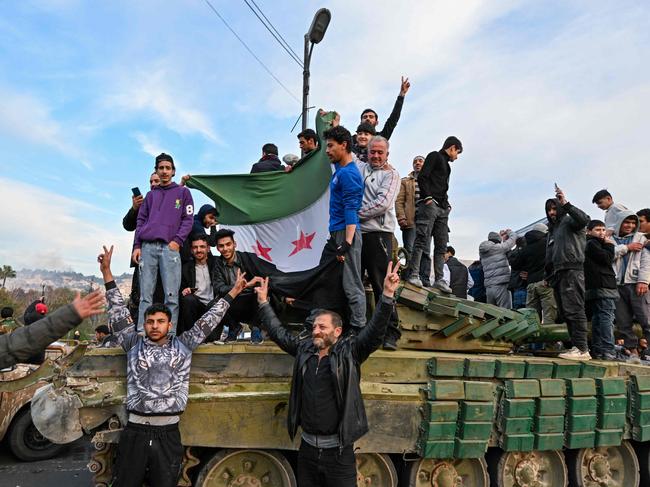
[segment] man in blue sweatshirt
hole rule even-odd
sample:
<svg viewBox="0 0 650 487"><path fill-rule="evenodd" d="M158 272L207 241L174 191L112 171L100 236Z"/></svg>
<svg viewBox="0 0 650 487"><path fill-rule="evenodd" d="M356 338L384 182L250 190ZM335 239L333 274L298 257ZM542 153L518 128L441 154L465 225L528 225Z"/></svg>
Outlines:
<svg viewBox="0 0 650 487"><path fill-rule="evenodd" d="M330 237L335 243L337 258L344 266L342 281L343 289L348 301L350 316L350 325L357 331L365 325L366 319L366 306L365 295L361 273L361 258L362 238L360 230L358 213L362 202L364 190L364 183L358 169L354 163L351 151L352 145L352 137L349 131L340 125L327 130L324 134L326 141L326 154L335 168L330 184L329 227Z"/></svg>
<svg viewBox="0 0 650 487"><path fill-rule="evenodd" d="M181 263L180 250L193 225L193 199L188 189L173 182L175 171L173 157L162 152L155 160L155 169L160 179L160 184L148 193L138 213L132 258L139 265L140 275L140 296L138 330L142 331L145 310L151 305L158 271L159 269L165 296L164 304L170 309L172 315L173 333L175 333L178 319L178 295L181 277Z"/></svg>

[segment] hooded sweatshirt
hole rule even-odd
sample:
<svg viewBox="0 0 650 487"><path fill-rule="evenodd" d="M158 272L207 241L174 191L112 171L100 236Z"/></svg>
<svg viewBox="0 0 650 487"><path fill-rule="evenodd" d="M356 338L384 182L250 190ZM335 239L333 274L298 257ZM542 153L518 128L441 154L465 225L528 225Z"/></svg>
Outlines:
<svg viewBox="0 0 650 487"><path fill-rule="evenodd" d="M393 233L395 229L395 202L400 182L399 174L395 169L385 168L374 169L369 163L357 161L356 165L364 181L364 192L361 207L358 213L362 233L373 232L388 232Z"/></svg>
<svg viewBox="0 0 650 487"><path fill-rule="evenodd" d="M530 230L524 236L527 243L525 247L512 258L511 263L512 267L528 273L527 283L530 284L544 280L545 255L546 251L546 243L547 233L537 230Z"/></svg>
<svg viewBox="0 0 650 487"><path fill-rule="evenodd" d="M484 274L484 285L487 287L501 285L507 285L510 280L510 268L507 255L515 245L517 237L516 233L510 231L506 240L502 242L498 233L494 232L490 232L488 239L480 244L479 249L479 254Z"/></svg>
<svg viewBox="0 0 650 487"><path fill-rule="evenodd" d="M134 249L141 248L143 242L162 241L166 243L173 241L182 246L193 225L193 200L188 188L172 183L166 186L156 186L147 194L138 214L138 220L134 243Z"/></svg>
<svg viewBox="0 0 650 487"><path fill-rule="evenodd" d="M553 198L546 201L545 210L547 216L551 204L555 204L557 211L555 222L548 218L548 232L546 258L547 275L559 271L571 269L578 270L583 270L585 256L586 236L586 226L591 219L588 215L568 202L564 205L560 204L559 200Z"/></svg>
<svg viewBox="0 0 650 487"><path fill-rule="evenodd" d="M638 232L639 224L638 216L632 210L625 210L618 213L618 218L615 223L615 233L613 237L616 243L615 252L615 260L614 265L616 272L617 281L619 285L642 283L650 283L650 250L645 247L647 240L644 234ZM623 221L629 217L634 217L636 221L635 231L627 235L620 234ZM641 251L631 252L626 245L633 242L638 242L644 244L644 247Z"/></svg>

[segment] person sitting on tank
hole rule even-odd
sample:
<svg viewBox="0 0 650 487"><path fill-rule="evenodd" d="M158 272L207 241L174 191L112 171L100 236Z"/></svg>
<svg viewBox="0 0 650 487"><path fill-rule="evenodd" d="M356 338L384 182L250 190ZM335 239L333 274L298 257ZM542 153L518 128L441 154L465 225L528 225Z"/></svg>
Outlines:
<svg viewBox="0 0 650 487"><path fill-rule="evenodd" d="M216 234L216 243L217 249L221 255L215 259L212 280L214 291L214 297L221 297L227 295L235 284L238 272L254 275L245 268L241 252L237 251L237 244L234 237L235 232L229 229L220 229ZM258 344L263 342L262 333L257 325L257 309L253 288L261 281L262 277L255 277L246 283L246 287L231 305L223 320L224 326L228 326L227 342L235 342L242 329L241 322L251 325L251 343ZM215 336L215 341L219 336Z"/></svg>
<svg viewBox="0 0 650 487"><path fill-rule="evenodd" d="M109 328L127 354L127 385L126 408L129 415L127 424L121 434L112 482L113 487L141 487L146 480L148 485L159 487L175 487L181 471L183 448L178 427L180 415L187 406L192 353L219 324L233 301L247 285L242 272L238 268L234 284L226 295L214 301L203 316L199 318L191 329L179 335L170 334L172 326L170 309L163 304L155 303L146 309L144 315L144 337L137 332L122 296L115 283L110 267L113 250L112 246L97 257L105 285Z"/></svg>
<svg viewBox="0 0 650 487"><path fill-rule="evenodd" d="M269 278L261 279L261 285L255 288L259 309L261 324L270 337L282 350L295 357L288 412L288 430L291 440L295 437L299 425L302 429L302 440L298 455L297 478L299 486L329 486L352 487L357 485L356 466L353 443L368 432L368 424L360 388L360 364L383 344L383 340L394 305L394 295L399 283L399 263L394 268L390 261L383 284L383 294L377 305L372 318L358 333L343 333L342 319L337 313L326 310L314 313L311 337L295 336L284 328L269 303Z"/></svg>
<svg viewBox="0 0 650 487"><path fill-rule="evenodd" d="M79 325L85 319L102 313L104 300L99 291L95 291L81 298L79 292L71 303L60 308L48 315L35 320L28 326L19 327L13 330L11 334L0 334L0 369L4 369L19 363L24 363L32 357L40 354L53 342L61 338L72 329Z"/></svg>

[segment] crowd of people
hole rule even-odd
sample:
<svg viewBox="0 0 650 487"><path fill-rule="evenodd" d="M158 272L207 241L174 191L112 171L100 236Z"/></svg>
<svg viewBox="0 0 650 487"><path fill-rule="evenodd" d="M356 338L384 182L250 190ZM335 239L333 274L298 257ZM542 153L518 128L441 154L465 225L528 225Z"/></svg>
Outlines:
<svg viewBox="0 0 650 487"><path fill-rule="evenodd" d="M143 485L176 486L183 453L177 422L187 403L192 351L205 341L237 341L243 323L251 326L251 342L261 344L265 335L296 358L290 395L288 425L291 439L302 429L297 471L299 485L357 485L353 443L369 430L359 386L359 366L375 349L395 350L400 337L394 294L400 281L399 264L393 265L394 233L399 225L409 262L400 277L413 285L431 287L442 292L510 308L536 308L543 323L566 322L572 347L559 356L570 359L617 359L614 328L620 333L624 357L640 357L650 335L648 282L650 278L650 208L634 212L615 202L607 191L598 191L593 202L605 211L604 221L594 220L570 203L560 187L545 205L546 220L521 236L509 229L489 233L478 249L480 259L467 268L457 257L450 243L448 222L451 209L448 193L452 165L464 151L459 137L448 136L437 151L413 158L413 171L403 179L389 162L390 138L398 122L410 81L403 79L395 106L382 131L377 129L379 118L374 109L363 110L355 135L341 125L336 115L321 138L310 128L297 135L303 156L321 147L334 167L330 187L328 248L340 271L340 285L348 308L342 313L320 309L312 310L304 323L309 334L294 335L281 325L272 302L269 276L258 273L248 253L238 250L234 231L219 226L219 210L206 204L197 212L184 175L180 184L174 183L175 167L173 157L162 152L157 158L146 197L135 187L131 206L123 221L124 229L135 232L131 263L135 270L129 305L118 290L111 271L112 247L104 248L98 259L105 286L109 323L96 328L96 336L103 346L120 346L127 352L127 398L128 422L121 436L112 486ZM103 297L96 291L37 321L28 332L9 330L23 349L18 353L0 339L0 350L11 349L1 367L29 356L39 346L101 311ZM276 144L264 144L261 157L250 172L292 171L297 158L286 158L283 167ZM366 323L366 283L373 289L375 312ZM285 293L274 298L291 307L297 297ZM639 340L631 325L638 320L645 340ZM591 316L592 332L589 344L587 313Z"/></svg>

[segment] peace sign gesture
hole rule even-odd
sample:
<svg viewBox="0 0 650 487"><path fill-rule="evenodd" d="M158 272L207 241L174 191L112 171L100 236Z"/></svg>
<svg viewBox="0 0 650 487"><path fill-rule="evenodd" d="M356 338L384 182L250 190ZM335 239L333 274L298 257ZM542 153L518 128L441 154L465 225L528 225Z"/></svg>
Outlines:
<svg viewBox="0 0 650 487"><path fill-rule="evenodd" d="M400 278L398 273L400 266L399 262L393 266L392 260L388 265L387 272L384 280L383 287L383 295L390 298L394 297L394 294L398 286L399 286Z"/></svg>

